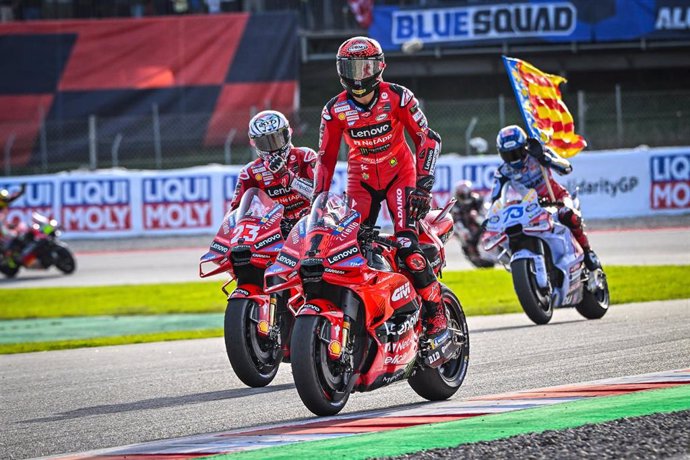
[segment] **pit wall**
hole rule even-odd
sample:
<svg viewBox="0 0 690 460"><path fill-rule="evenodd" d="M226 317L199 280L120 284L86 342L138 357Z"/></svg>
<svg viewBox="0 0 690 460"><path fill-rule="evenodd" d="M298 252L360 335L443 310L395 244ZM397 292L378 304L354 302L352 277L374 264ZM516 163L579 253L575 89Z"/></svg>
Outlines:
<svg viewBox="0 0 690 460"><path fill-rule="evenodd" d="M157 171L103 170L92 172L79 171L50 175L0 178L0 188L8 188L13 192L22 182L27 184L27 192L11 206L8 217L11 222L29 221L33 210L59 219L65 231L64 238L105 238L150 235L174 235L215 233L233 195L240 166L210 165L188 169ZM690 147L587 152L571 159L575 170L569 175L557 179L572 192L578 186L584 216L588 218L621 218L690 213ZM487 192L491 187L493 172L499 163L498 156L463 157L445 154L439 159L435 173L437 178L434 193L435 204L442 206L451 196L454 183L462 179L470 179L477 189ZM345 189L346 163L338 163L331 190L340 193ZM388 218L382 214L380 223L386 225Z"/></svg>

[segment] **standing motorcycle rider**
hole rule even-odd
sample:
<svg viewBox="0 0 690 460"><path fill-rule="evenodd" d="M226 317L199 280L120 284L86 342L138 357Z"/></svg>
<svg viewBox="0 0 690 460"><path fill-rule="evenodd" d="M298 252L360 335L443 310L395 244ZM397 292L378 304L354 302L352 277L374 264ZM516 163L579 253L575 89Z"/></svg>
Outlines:
<svg viewBox="0 0 690 460"><path fill-rule="evenodd" d="M278 111L267 110L258 113L249 121L248 137L257 154L258 158L249 163L241 170L231 204L231 209L236 209L239 205L242 195L252 186L265 191L273 200L285 206L281 228L284 238L301 216L308 212L313 191L314 169L316 154L312 149L305 147L293 147L291 140L292 130L286 117Z"/></svg>
<svg viewBox="0 0 690 460"><path fill-rule="evenodd" d="M579 210L574 207L569 192L552 177L551 169L562 175L569 174L572 170L571 163L557 155L535 138L528 137L523 129L515 125L511 125L501 129L497 136L497 150L504 162L499 166L494 175L494 181L491 198L492 203L499 199L504 185L508 182L516 186L516 190L535 189L540 198L548 201L555 200L558 206L558 220L569 228L584 251L584 261L587 268L591 271L602 268L598 258L591 248L588 238L584 230L584 224Z"/></svg>
<svg viewBox="0 0 690 460"><path fill-rule="evenodd" d="M445 309L441 304L440 285L418 243L417 222L430 210L435 164L441 148L441 140L438 134L431 130L416 98L407 88L383 81L382 76L385 64L382 48L376 40L361 36L346 40L339 48L337 54L337 71L344 90L326 104L323 110L320 131L319 154L316 176L315 195L329 190L343 136L348 147L348 166L347 195L354 200L354 208L361 214L363 224L374 226L383 200L387 203L394 225L395 234L400 247L398 254L416 289L423 300L427 335L432 341L432 347L440 346L449 339ZM415 144L415 154L411 151L405 140L406 130Z"/></svg>

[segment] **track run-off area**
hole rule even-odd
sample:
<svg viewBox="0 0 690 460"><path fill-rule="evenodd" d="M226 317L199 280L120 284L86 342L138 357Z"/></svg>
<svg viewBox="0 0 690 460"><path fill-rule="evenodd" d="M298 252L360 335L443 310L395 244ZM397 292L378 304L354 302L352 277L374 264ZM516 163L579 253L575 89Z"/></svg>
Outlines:
<svg viewBox="0 0 690 460"><path fill-rule="evenodd" d="M207 339L0 356L3 408L1 458L23 458L89 451L150 441L228 431L278 423L282 425L316 420L302 404L294 387L289 366L282 366L274 382L266 388L248 389L235 377L228 363L222 339ZM468 376L460 390L449 402L436 404L464 405L469 398L649 373L690 368L690 342L689 299L614 306L602 320L586 321L572 309L555 311L553 322L546 326L533 326L523 314L470 317L471 361ZM379 417L361 412L388 410L415 410L433 414L433 407L416 395L406 383L400 382L370 393L354 394L340 417Z"/></svg>
<svg viewBox="0 0 690 460"><path fill-rule="evenodd" d="M15 459L52 456L106 449L108 453L189 453L189 449L210 453L229 451L227 435L219 440L207 434L255 430L266 425L283 427L320 421L304 407L294 387L289 365L283 365L272 385L256 390L244 386L230 369L222 338L7 355L0 355L0 414L0 458ZM348 433L373 431L366 427L389 423L392 429L416 424L381 421L381 416L425 417L439 413L438 422L452 420L439 414L458 415L460 409L478 405L476 398L609 379L663 372L666 380L669 372L690 369L690 299L613 306L602 320L586 321L573 309L556 310L549 326L534 326L523 313L494 316L469 317L471 348L469 373L461 389L450 401L432 404L420 399L404 381L372 392L353 395L342 414L328 424L341 426L356 419L360 428L347 428ZM77 255L78 270L72 277L54 271L22 271L15 280L0 280L0 288L141 284L198 280L197 264L211 236L177 238L70 242ZM591 230L590 239L605 265L690 265L690 228L684 220L682 226L641 229ZM454 240L447 247L448 270L470 269ZM487 413L503 411L507 403L501 398L492 410L485 401L480 404ZM552 410L534 402L516 404L518 409ZM163 442L123 451L119 447L159 440ZM542 404L555 408L578 402L563 396L556 405ZM219 275L208 288L217 290L223 278ZM190 435L200 444L189 447ZM208 446L208 439L219 441L216 446ZM314 439L314 434L303 434L306 440Z"/></svg>
<svg viewBox="0 0 690 460"><path fill-rule="evenodd" d="M21 270L16 279L0 279L0 288L91 286L198 281L198 260L208 249L213 236L198 236L196 237L162 238L158 239L152 238L111 241L86 240L69 243L76 253L77 269L73 275L65 276L53 268L47 271L31 270ZM690 265L690 226L668 228L596 230L590 232L591 243L604 265ZM473 268L462 254L458 241L450 240L446 246L447 270L465 270ZM210 279L221 280L222 275Z"/></svg>

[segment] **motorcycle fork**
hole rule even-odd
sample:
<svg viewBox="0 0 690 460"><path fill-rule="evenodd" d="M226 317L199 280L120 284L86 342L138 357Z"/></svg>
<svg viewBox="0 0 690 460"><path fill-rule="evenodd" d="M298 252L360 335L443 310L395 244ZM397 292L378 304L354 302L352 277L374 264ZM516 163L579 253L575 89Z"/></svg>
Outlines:
<svg viewBox="0 0 690 460"><path fill-rule="evenodd" d="M259 321L257 324L257 330L260 335L267 337L279 333L276 323L277 295L271 293L267 307L266 304L262 305L259 309Z"/></svg>

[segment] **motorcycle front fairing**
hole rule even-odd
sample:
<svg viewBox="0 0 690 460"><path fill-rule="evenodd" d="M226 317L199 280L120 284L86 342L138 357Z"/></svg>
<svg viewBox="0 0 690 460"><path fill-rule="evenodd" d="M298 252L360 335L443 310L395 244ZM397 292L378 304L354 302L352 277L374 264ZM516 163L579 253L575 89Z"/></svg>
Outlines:
<svg viewBox="0 0 690 460"><path fill-rule="evenodd" d="M485 249L490 250L499 245L509 249L508 230L512 228L518 237L535 238L548 246L553 266L562 273L563 283L558 285L551 280L555 307L577 303L580 273L583 256L582 251L574 240L569 229L558 221L558 218L539 205L538 196L535 190L530 189L520 201L505 202L504 200L495 202L490 211L484 238ZM549 286L548 271L544 249L537 248L521 247L511 255L511 262L521 259L531 259L534 263L536 281L541 289Z"/></svg>

